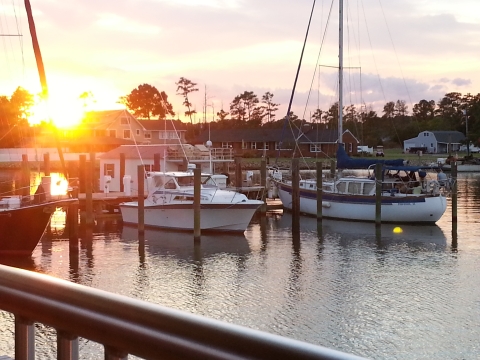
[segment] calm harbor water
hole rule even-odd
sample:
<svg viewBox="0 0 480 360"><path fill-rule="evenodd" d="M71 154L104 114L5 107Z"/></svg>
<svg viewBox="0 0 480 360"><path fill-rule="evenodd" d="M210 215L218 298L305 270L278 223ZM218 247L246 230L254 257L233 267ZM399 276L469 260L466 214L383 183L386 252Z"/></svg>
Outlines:
<svg viewBox="0 0 480 360"><path fill-rule="evenodd" d="M92 240L82 239L78 262L69 260L68 241L62 234L62 227L53 227L53 235L44 237L31 258L19 262L5 259L8 264L29 269L78 283L229 322L313 343L373 359L480 359L480 290L478 278L480 267L480 241L477 235L480 218L480 174L459 174L458 229L452 233L450 202L444 217L434 226L400 226L401 232L392 225L383 225L379 234L371 224L324 220L319 228L315 218L301 217L299 233L292 232L290 213L272 212L267 217L254 219L244 235L203 236L199 246L194 248L192 236L181 233L147 230L145 236L145 249L139 249L137 229L107 223L97 227ZM39 324L37 328L37 359L55 359L55 331ZM0 312L0 355L13 355L13 323L11 314ZM100 345L81 339L81 359L96 359L104 357Z"/></svg>

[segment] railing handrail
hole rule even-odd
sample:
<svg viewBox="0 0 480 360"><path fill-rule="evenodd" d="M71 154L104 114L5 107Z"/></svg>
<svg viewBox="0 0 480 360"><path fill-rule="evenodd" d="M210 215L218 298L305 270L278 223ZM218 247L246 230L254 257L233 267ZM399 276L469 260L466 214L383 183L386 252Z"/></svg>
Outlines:
<svg viewBox="0 0 480 360"><path fill-rule="evenodd" d="M132 298L77 284L46 275L6 266L0 264L0 309L15 314L17 331L17 318L45 324L54 328L64 338L81 337L104 345L106 349L115 349L114 353L135 355L147 359L186 359L190 358L227 359L247 358L251 359L278 358L307 359L360 359L359 357L311 344L195 315ZM19 334L15 334L16 352L19 348ZM23 357L16 354L17 360ZM76 356L64 358L79 358Z"/></svg>

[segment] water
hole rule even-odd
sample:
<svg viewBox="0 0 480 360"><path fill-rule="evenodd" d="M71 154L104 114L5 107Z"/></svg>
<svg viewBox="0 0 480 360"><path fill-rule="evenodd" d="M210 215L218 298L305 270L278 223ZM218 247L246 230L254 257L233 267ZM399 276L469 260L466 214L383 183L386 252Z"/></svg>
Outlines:
<svg viewBox="0 0 480 360"><path fill-rule="evenodd" d="M459 174L458 229L452 233L450 203L444 217L434 226L401 226L383 225L378 235L373 224L355 223L324 220L319 230L315 219L306 217L300 219L301 231L292 234L290 214L271 213L265 218L255 218L243 236L203 236L199 247L194 249L192 236L171 232L146 230L144 251L139 251L137 230L129 227L118 228L108 223L97 229L91 242L82 240L78 264L69 262L68 241L60 233L59 239L44 238L30 259L11 264L90 286L225 321L301 340L373 359L480 359L480 289L477 278L480 267L480 242L477 238L480 207L480 174ZM37 359L55 359L55 332L40 324L37 329ZM0 354L13 355L13 327L11 314L0 312ZM96 359L103 357L102 346L82 339L80 345L82 359Z"/></svg>

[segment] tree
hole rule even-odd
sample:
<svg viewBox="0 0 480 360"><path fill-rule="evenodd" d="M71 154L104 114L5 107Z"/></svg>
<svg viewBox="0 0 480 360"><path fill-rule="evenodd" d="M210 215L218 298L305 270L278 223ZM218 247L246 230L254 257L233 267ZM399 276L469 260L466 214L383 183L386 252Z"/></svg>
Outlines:
<svg viewBox="0 0 480 360"><path fill-rule="evenodd" d="M226 120L226 118L229 114L230 113L226 112L222 109L216 114L218 116L218 120L221 121Z"/></svg>
<svg viewBox="0 0 480 360"><path fill-rule="evenodd" d="M421 100L419 103L414 105L413 108L413 114L417 120L421 122L425 122L434 118L435 106L435 101L433 100L428 101L426 100Z"/></svg>
<svg viewBox="0 0 480 360"><path fill-rule="evenodd" d="M120 102L126 105L127 108L132 111L135 116L148 119L149 120L154 116L159 116L160 119L165 119L167 115L174 116L173 107L168 101L168 97L165 92L159 92L155 87L148 84L141 84L128 95L120 98Z"/></svg>
<svg viewBox="0 0 480 360"><path fill-rule="evenodd" d="M279 104L275 104L273 101L273 94L269 92L266 92L262 97L262 103L266 105L264 107L265 111L265 115L263 115L267 118L267 122L275 121L275 113L278 109Z"/></svg>
<svg viewBox="0 0 480 360"><path fill-rule="evenodd" d="M90 91L86 91L79 95L79 99L83 102L83 106L85 110L86 109L92 104L96 102L96 101L92 92Z"/></svg>
<svg viewBox="0 0 480 360"><path fill-rule="evenodd" d="M230 109L232 117L238 120L249 121L261 122L265 115L264 109L262 107L256 106L259 102L257 95L250 91L246 91L241 94L236 96L230 105Z"/></svg>
<svg viewBox="0 0 480 360"><path fill-rule="evenodd" d="M383 110L384 115L382 115L386 118L390 118L394 117L395 111L395 103L392 101L385 103Z"/></svg>
<svg viewBox="0 0 480 360"><path fill-rule="evenodd" d="M405 101L403 100L397 100L397 102L395 104L394 110L395 116L399 117L403 117L406 115L407 115L408 106L407 106Z"/></svg>
<svg viewBox="0 0 480 360"><path fill-rule="evenodd" d="M12 95L10 99L10 103L12 119L13 123L19 125L28 125L28 117L31 115L30 112L31 107L35 104L34 96L26 90L19 86Z"/></svg>
<svg viewBox="0 0 480 360"><path fill-rule="evenodd" d="M194 87L198 84L192 82L192 81L183 77L181 77L179 81L175 83L177 86L177 95L180 95L184 97L184 100L183 105L187 107L188 110L185 112L185 116L189 116L191 124L193 124L192 115L196 114L196 110L191 110L192 104L188 99L188 95L193 92L198 91L198 90L199 89Z"/></svg>

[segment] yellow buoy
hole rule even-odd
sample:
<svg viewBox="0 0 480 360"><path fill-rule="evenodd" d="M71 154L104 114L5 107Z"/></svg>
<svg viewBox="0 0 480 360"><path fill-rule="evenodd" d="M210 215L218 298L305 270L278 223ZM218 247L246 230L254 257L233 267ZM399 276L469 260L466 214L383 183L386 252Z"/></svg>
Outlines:
<svg viewBox="0 0 480 360"><path fill-rule="evenodd" d="M393 230L393 234L394 233L398 234L403 232L403 229L402 228L397 226L397 228L396 226Z"/></svg>

